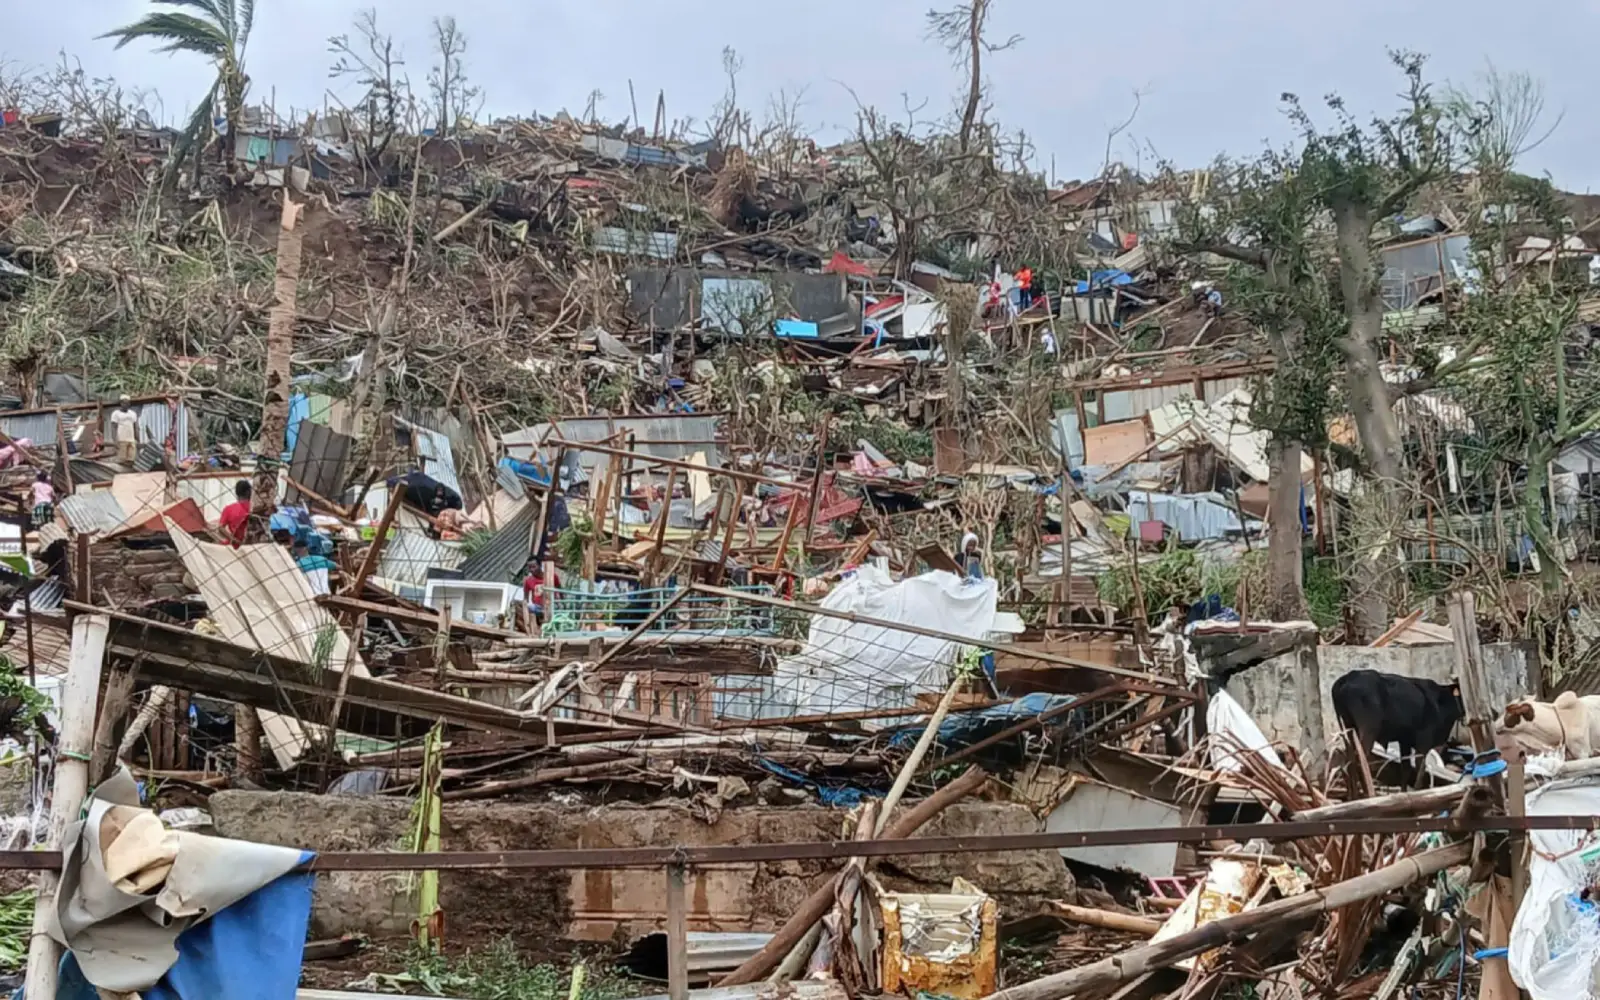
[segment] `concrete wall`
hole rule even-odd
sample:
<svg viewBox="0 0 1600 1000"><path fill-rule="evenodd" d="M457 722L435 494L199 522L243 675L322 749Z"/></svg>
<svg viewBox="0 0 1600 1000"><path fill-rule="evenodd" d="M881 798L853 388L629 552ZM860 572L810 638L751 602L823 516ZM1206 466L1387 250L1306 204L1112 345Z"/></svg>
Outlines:
<svg viewBox="0 0 1600 1000"><path fill-rule="evenodd" d="M1225 688L1252 716L1268 738L1294 746L1310 759L1321 760L1325 745L1340 730L1331 702L1331 686L1340 675L1355 669L1367 669L1448 683L1456 676L1456 662L1453 645L1371 648L1371 647L1324 645L1316 647L1316 659L1287 653L1244 670L1230 678ZM1482 646L1491 702L1496 708L1539 692L1538 653L1525 643L1495 643ZM1301 707L1308 682L1318 692L1319 714L1313 718L1309 703Z"/></svg>
<svg viewBox="0 0 1600 1000"><path fill-rule="evenodd" d="M472 851L768 843L838 839L846 813L818 806L728 808L709 825L682 805L566 807L545 803L454 803L444 807L443 850ZM635 936L665 926L665 875L660 870L445 871L440 878L447 933L505 935L530 943L555 938L598 940ZM387 798L225 791L209 800L218 834L315 850L395 850L405 837L410 804ZM690 876L691 931L774 930L839 863L826 860L700 866ZM1074 880L1055 851L884 858L875 870L890 890L945 891L959 874L999 898L1002 913L1017 913L1041 899L1071 897ZM318 876L312 916L315 937L361 932L376 936L403 933L415 914L404 874L337 871ZM986 836L1038 832L1040 822L1022 805L967 801L953 807L923 829L923 836Z"/></svg>

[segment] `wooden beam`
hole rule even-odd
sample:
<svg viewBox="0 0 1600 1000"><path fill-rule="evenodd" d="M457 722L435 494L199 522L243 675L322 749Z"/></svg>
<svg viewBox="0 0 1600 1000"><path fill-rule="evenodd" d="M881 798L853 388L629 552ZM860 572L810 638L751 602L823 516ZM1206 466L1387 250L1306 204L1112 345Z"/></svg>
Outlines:
<svg viewBox="0 0 1600 1000"><path fill-rule="evenodd" d="M391 490L387 506L378 526L376 536L365 554L357 572L346 588L346 594L355 595L361 592L367 580L376 569L390 529L401 506L405 491L404 483L398 483Z"/></svg>
<svg viewBox="0 0 1600 1000"><path fill-rule="evenodd" d="M732 499L716 563L711 575L714 582L719 586L723 582L732 542L737 527L745 493L745 484L741 482L736 484L732 494Z"/></svg>
<svg viewBox="0 0 1600 1000"><path fill-rule="evenodd" d="M431 611L423 612L360 599L345 594L341 595L324 595L317 598L318 603L332 610L363 613L398 621L434 632L439 626L438 613ZM480 625L459 619L451 622L451 631L457 634L497 640L528 639L524 633L485 625Z"/></svg>

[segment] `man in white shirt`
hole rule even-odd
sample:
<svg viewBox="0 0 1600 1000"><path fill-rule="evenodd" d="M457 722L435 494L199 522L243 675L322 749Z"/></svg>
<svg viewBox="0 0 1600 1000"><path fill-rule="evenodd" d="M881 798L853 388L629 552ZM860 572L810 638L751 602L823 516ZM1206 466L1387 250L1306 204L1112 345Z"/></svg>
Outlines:
<svg viewBox="0 0 1600 1000"><path fill-rule="evenodd" d="M118 461L129 464L135 460L138 444L138 414L131 405L130 397L125 394L120 397L118 409L112 413L111 419Z"/></svg>

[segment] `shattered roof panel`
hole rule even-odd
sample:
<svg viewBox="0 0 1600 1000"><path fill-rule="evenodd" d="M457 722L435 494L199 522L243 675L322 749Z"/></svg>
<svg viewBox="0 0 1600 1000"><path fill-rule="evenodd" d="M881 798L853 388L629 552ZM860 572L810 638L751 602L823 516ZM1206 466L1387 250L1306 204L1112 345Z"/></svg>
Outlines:
<svg viewBox="0 0 1600 1000"><path fill-rule="evenodd" d="M502 442L511 457L527 460L542 441L557 438L576 442L599 443L619 433L632 434L637 454L647 457L686 460L701 452L707 465L720 466L723 462L717 439L722 413L707 414L670 414L608 417L573 417L555 422L554 432L549 423L531 426L503 435ZM591 476L598 478L606 468L610 456L584 451L576 456Z"/></svg>
<svg viewBox="0 0 1600 1000"><path fill-rule="evenodd" d="M426 583L428 569L433 568L449 570L458 568L465 559L460 543L442 541L429 535L421 519L404 510L397 516L394 530L382 549L377 573L385 579L420 587ZM409 518L411 524L401 524Z"/></svg>
<svg viewBox="0 0 1600 1000"><path fill-rule="evenodd" d="M82 534L106 533L115 529L127 520L128 515L111 490L93 489L63 498L59 504L58 509L74 532Z"/></svg>
<svg viewBox="0 0 1600 1000"><path fill-rule="evenodd" d="M467 580L501 582L506 582L524 566L531 552L541 506L528 500L516 515L496 532L489 541L456 567Z"/></svg>

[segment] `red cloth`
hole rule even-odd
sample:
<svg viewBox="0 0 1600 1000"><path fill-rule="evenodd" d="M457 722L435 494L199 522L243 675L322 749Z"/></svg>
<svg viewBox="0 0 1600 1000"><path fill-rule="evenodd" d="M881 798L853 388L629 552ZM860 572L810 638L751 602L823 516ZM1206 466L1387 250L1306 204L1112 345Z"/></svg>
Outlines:
<svg viewBox="0 0 1600 1000"><path fill-rule="evenodd" d="M853 260L841 250L836 250L832 257L824 268L824 272L865 277L873 277L877 274L874 269L868 265Z"/></svg>
<svg viewBox="0 0 1600 1000"><path fill-rule="evenodd" d="M225 507L220 518L220 525L231 537L236 547L244 541L247 523L251 506L248 501L238 501Z"/></svg>

